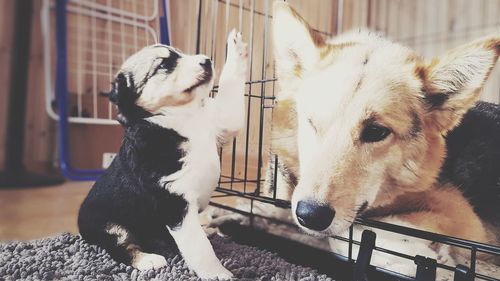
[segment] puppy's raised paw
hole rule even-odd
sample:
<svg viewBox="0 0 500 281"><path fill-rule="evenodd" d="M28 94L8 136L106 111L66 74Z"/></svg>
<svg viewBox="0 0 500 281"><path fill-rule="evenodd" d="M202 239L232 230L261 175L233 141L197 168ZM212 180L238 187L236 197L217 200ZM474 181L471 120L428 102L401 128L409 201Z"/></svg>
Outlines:
<svg viewBox="0 0 500 281"><path fill-rule="evenodd" d="M132 266L138 269L138 270L145 271L152 269L158 269L167 265L167 261L166 261L165 257L164 257L160 255L147 253L137 253L132 264Z"/></svg>
<svg viewBox="0 0 500 281"><path fill-rule="evenodd" d="M236 29L233 29L228 36L227 43L227 62L233 63L237 64L238 69L242 70L246 73L248 62L248 48L247 44L243 41L241 32L237 32Z"/></svg>

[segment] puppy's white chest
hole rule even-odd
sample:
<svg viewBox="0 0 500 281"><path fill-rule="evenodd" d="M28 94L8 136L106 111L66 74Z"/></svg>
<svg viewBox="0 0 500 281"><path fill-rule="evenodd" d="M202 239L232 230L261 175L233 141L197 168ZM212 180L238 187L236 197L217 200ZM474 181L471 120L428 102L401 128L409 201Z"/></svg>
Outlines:
<svg viewBox="0 0 500 281"><path fill-rule="evenodd" d="M192 184L192 186L188 188L186 192L190 193L194 196L197 197L196 200L200 209L204 209L208 205L211 195L217 184L220 174L220 166L215 137L214 135L208 142L206 141L202 143L198 144L193 143L192 151L188 152L191 155L186 155L186 166L190 167L188 172L185 175Z"/></svg>
<svg viewBox="0 0 500 281"><path fill-rule="evenodd" d="M187 138L187 142L179 147L184 150L185 155L181 160L183 163L182 169L177 172L161 179L164 182L171 182L167 187L169 191L183 195L188 202L196 202L200 209L204 209L208 204L210 197L216 186L220 173L219 157L217 151L216 136L214 127L210 117L205 114L200 114L198 117L187 121L185 128L178 133Z"/></svg>

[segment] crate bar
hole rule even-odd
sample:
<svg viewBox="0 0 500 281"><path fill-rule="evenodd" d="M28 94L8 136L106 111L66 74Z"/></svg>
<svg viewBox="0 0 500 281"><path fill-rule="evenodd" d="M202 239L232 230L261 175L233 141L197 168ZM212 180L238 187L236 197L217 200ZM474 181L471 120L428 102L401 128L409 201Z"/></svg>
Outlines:
<svg viewBox="0 0 500 281"><path fill-rule="evenodd" d="M292 227L296 227L296 225L291 223L288 223L278 219L270 217L268 217L250 212L242 210L232 207L222 204L210 201L209 205L226 210L234 212L239 214L244 215L251 217L257 217L271 221L271 222L284 224ZM233 196L235 195L231 195L229 196Z"/></svg>
<svg viewBox="0 0 500 281"><path fill-rule="evenodd" d="M197 20L197 24L196 43L196 54L199 54L200 52L200 43L201 25L202 7L202 0L198 0L198 9Z"/></svg>
<svg viewBox="0 0 500 281"><path fill-rule="evenodd" d="M231 177L223 175L221 175L221 178L231 179ZM235 176L234 180L238 180L243 181L244 179L236 177Z"/></svg>
<svg viewBox="0 0 500 281"><path fill-rule="evenodd" d="M216 188L216 191L219 192L241 197L246 199L250 199L258 201L265 203L267 203L283 208L290 208L290 203L287 201L276 199L278 200L273 200L272 198L261 196L254 195L253 193L244 193L239 191L220 188Z"/></svg>
<svg viewBox="0 0 500 281"><path fill-rule="evenodd" d="M354 223L365 226L372 227L383 230L408 236L422 239L459 247L471 250L473 248L477 251L489 254L500 256L500 247L453 237L405 227L371 220L358 218ZM278 201L280 206L286 206L290 207L290 202L283 200L273 200L272 198L261 196L246 194L240 192L221 189L217 189L218 191L236 195L241 195L246 198L253 199L263 202L274 204Z"/></svg>
<svg viewBox="0 0 500 281"><path fill-rule="evenodd" d="M413 237L436 242L471 250L474 248L478 251L481 252L495 255L500 256L500 247L463 239L453 237L429 232L386 223L367 219L362 219L358 218L355 222L359 224L384 230Z"/></svg>
<svg viewBox="0 0 500 281"><path fill-rule="evenodd" d="M233 140L232 149L231 166L231 174L230 183L230 187L231 191L233 189L233 185L235 176L235 166L236 158L235 160L236 150L236 137L234 137Z"/></svg>
<svg viewBox="0 0 500 281"><path fill-rule="evenodd" d="M474 275L476 271L475 272L476 266L476 248L474 247L472 247L471 252L471 259L470 264L471 262L470 268L470 270Z"/></svg>
<svg viewBox="0 0 500 281"><path fill-rule="evenodd" d="M231 178L232 180L235 176L235 166L236 162L237 146L237 137L234 137L233 140L232 152L231 167ZM238 31L241 32L242 32L242 27L241 25L243 16L242 9L242 1L240 0L239 11L239 22ZM231 182L231 190L233 187L233 182ZM229 12L229 6L228 4L228 8L227 12ZM228 25L228 23L225 24Z"/></svg>
<svg viewBox="0 0 500 281"><path fill-rule="evenodd" d="M263 162L262 156L263 146L264 120L265 90L266 84L262 82L261 87L260 114L259 118L260 118L259 132L258 153L257 179L258 180L257 185L255 192L260 195L260 185L261 187L260 181L262 174L262 160ZM263 43L262 66L262 80L266 79L267 72L266 69L268 30L268 26L269 20L268 15L269 5L269 1L265 0L264 34L263 37L264 38Z"/></svg>
<svg viewBox="0 0 500 281"><path fill-rule="evenodd" d="M235 176L235 166L236 162L237 146L237 139L235 136L233 139L232 149L231 166L231 178L232 180ZM242 32L241 28L242 18L243 18L242 7L243 4L241 0L239 3L239 23L238 32ZM227 37L229 14L228 16L229 11L230 1L229 0L226 4L226 35ZM231 182L230 187L233 188L233 182Z"/></svg>
<svg viewBox="0 0 500 281"><path fill-rule="evenodd" d="M257 217L268 220L272 222L287 225L292 227L299 228L295 224L278 219L257 214L250 212L245 211L214 202L209 202L212 206L231 211L244 215L253 217ZM414 260L416 257L402 253L379 247L373 248L377 251L385 253L409 260ZM237 192L227 192L216 190L231 196L236 196L241 197L252 200L251 203L255 200L266 203L274 204L275 201L271 200L268 201L263 198L259 198L255 196L243 195L237 194ZM383 268L379 267L375 267L377 271L389 274L393 276L408 279L409 277L405 275ZM348 243L353 243L350 245L360 245L360 242L355 240L351 237L347 238L339 236L332 236L332 238ZM474 273L474 277L484 280L491 281L499 281L500 279L498 279L481 274ZM436 263L437 267L447 270L451 271L455 271L455 268L444 264ZM356 224L369 226L371 225L366 225L361 221L357 221ZM351 253L351 258L348 257L346 261L353 261ZM376 226L370 226L379 229L383 229ZM336 254L336 255L346 259L346 257L341 256ZM406 228L409 230L414 230L412 229Z"/></svg>
<svg viewBox="0 0 500 281"><path fill-rule="evenodd" d="M277 182L278 164L278 157L275 153L274 158L274 165L273 182L273 199L276 200L277 196Z"/></svg>
<svg viewBox="0 0 500 281"><path fill-rule="evenodd" d="M414 260L416 256L413 256L392 250L379 247L375 247L374 250L406 259L410 260ZM332 238L348 243L352 240L352 244L355 245L359 246L360 242L358 241L339 236L333 236ZM443 264L437 263L436 265L437 267L451 271L454 271L455 269L454 267Z"/></svg>
<svg viewBox="0 0 500 281"><path fill-rule="evenodd" d="M259 83L263 84L264 83L277 81L277 78L264 79L258 80L251 80L251 78L250 77L250 81L245 82L246 85L250 85ZM275 99L275 97L273 96L266 96L266 99ZM217 90L219 86L217 85L213 87L216 91ZM254 96L259 98L262 96ZM253 43L253 40L252 41Z"/></svg>
<svg viewBox="0 0 500 281"><path fill-rule="evenodd" d="M375 247L374 249L378 251L382 252L396 256L407 259L412 260L414 259L414 256L409 255L402 253L379 247ZM356 245L359 246L360 242L355 240L351 237L347 238L340 236L332 236L332 238L348 243L352 245ZM352 253L350 253L350 258L348 255L348 260L352 261ZM452 267L446 266L443 268L450 269L455 269Z"/></svg>
<svg viewBox="0 0 500 281"><path fill-rule="evenodd" d="M250 131L251 102L252 92L252 83L248 83L249 87L248 93L247 108L246 132L245 148L244 165L244 177L245 181L244 186L244 192L246 193L247 182L248 178L248 162ZM250 22L250 36L249 57L249 80L252 81L253 54L254 32L254 23L255 13L254 15L255 1L253 0L251 2L250 17L251 15Z"/></svg>
<svg viewBox="0 0 500 281"><path fill-rule="evenodd" d="M499 281L500 279L498 279L488 276L487 276L483 274L475 273L472 275L476 278L489 281Z"/></svg>
<svg viewBox="0 0 500 281"><path fill-rule="evenodd" d="M235 179L234 182L237 183L242 183L245 181L240 179ZM247 180L247 183L257 183L257 180ZM232 190L224 187L219 187L221 186L217 187L220 189L227 190ZM223 181L221 179L221 183L229 183L230 181L231 180ZM254 194L253 190L252 192L246 192L246 194ZM229 177L227 176L225 177L229 179ZM265 180L261 180L262 183Z"/></svg>
<svg viewBox="0 0 500 281"><path fill-rule="evenodd" d="M286 225L293 227L298 228L297 225L282 220L253 213L254 212L249 212L214 202L209 202L212 206L230 211L251 217L258 217L270 221L274 223L278 223ZM375 247L374 249L378 251L403 258L409 260L414 260L415 257L409 255L383 248ZM374 268L379 272L385 273L395 277L403 278L405 280L415 280L410 277L391 270L379 267ZM482 274L474 274L474 277L484 280L491 281L499 281L500 279L493 278ZM454 272L454 268L450 266L438 263L437 267ZM350 241L348 238L337 236L331 237L347 243ZM349 258L333 253L332 254L341 259L345 261L354 261L353 259L349 260ZM360 241L352 240L353 245L360 245Z"/></svg>
<svg viewBox="0 0 500 281"><path fill-rule="evenodd" d="M347 240L348 244L348 260L350 261L354 260L352 258L353 242L354 244L353 235L353 226L352 224L349 228L349 239ZM337 236L336 238L338 239Z"/></svg>
<svg viewBox="0 0 500 281"><path fill-rule="evenodd" d="M233 196L234 195L226 194L222 194L220 195L214 195L210 198L224 198Z"/></svg>
<svg viewBox="0 0 500 281"><path fill-rule="evenodd" d="M234 181L229 180L225 181L226 180L220 180L220 184L224 184L239 183L244 183L244 181L242 180L232 180ZM225 188L219 187L221 188L219 189L227 189ZM229 189L227 190L231 190L233 189Z"/></svg>
<svg viewBox="0 0 500 281"><path fill-rule="evenodd" d="M235 171L236 149L236 145L237 145L236 141L236 137L233 137L232 146L231 160L231 164L230 175L231 175L229 183L230 184L230 188L232 191L233 187ZM228 0L225 4L225 30L224 35L225 33L225 38L227 38L229 30L229 18L230 4L230 0ZM227 43L225 46L225 55L227 61ZM223 156L222 153L222 149L221 151L221 160ZM218 4L217 2L216 5Z"/></svg>

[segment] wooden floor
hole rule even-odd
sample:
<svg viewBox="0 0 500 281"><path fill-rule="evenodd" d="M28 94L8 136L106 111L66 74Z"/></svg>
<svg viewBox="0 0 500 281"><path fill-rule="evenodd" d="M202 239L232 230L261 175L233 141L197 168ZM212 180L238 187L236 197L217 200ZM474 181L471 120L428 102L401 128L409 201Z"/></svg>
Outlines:
<svg viewBox="0 0 500 281"><path fill-rule="evenodd" d="M77 222L77 216L79 208L81 204L94 182L69 182L56 186L16 189L0 189L0 241L27 240L42 238L63 232L78 233ZM237 203L234 197L213 198L213 200L218 203L233 206ZM208 217L205 212L200 215L201 224L208 223Z"/></svg>
<svg viewBox="0 0 500 281"><path fill-rule="evenodd" d="M60 185L54 186L17 189L0 189L0 241L23 240L35 239L49 236L57 233L66 232L77 233L77 215L79 207L92 185L92 182L67 182Z"/></svg>

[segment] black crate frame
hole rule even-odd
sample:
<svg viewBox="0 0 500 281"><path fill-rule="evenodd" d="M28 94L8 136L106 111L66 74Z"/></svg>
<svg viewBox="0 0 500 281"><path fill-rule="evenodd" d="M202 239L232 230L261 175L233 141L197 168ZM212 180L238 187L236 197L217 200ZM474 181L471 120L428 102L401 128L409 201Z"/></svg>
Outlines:
<svg viewBox="0 0 500 281"><path fill-rule="evenodd" d="M261 187L264 181L262 173L264 146L263 140L265 115L268 110L272 110L273 106L265 102L275 100L274 85L277 80L276 77L268 77L265 66L267 62L267 49L269 30L270 9L268 0L265 0L264 12L255 10L255 0L251 0L251 8L241 6L241 0L239 5L228 0L216 0L216 2L240 9L240 16L242 10L250 13L252 18L251 25L250 45L253 49L254 30L253 17L257 14L267 18L264 27L264 37L261 75L260 79L252 79L251 73L249 81L247 81L248 91L245 95L248 99L246 127L244 178L235 178L236 152L236 137L231 146L232 151L230 175L221 175L216 191L219 195L214 195L213 198L232 197L244 198L250 200L250 211L244 211L231 206L210 201L212 206L248 216L252 218L258 217L280 223L291 225L291 223L260 215L253 212L253 205L254 201L270 204L282 208L290 208L290 202L282 200L277 198L276 178L278 166L277 155L269 156L274 158L274 168L273 195L269 197L261 194ZM414 256L374 246L369 249L369 254L373 250L410 260L417 264L417 276L413 278L404 276L385 268L376 268L376 270L395 277L406 278L410 280L428 280L435 279L436 267L454 272L456 280L472 280L476 279L494 281L500 281L500 279L475 272L478 253L484 253L500 257L500 247L477 242L429 232L372 220L357 218L349 230L349 237L331 236L334 238L346 242L348 246L348 253L347 262L353 264L357 261L353 258L353 245L360 245L367 241L357 241L353 239L354 225L358 225L386 231L439 243L468 250L470 254L470 267L460 264L455 267L439 263L436 260L418 255ZM248 179L248 170L250 118L250 108L252 99L258 99L260 103L257 179ZM198 0L196 50L199 54L201 43L200 36L202 25L202 8L207 2ZM337 0L338 18L342 17L341 11L343 0ZM234 183L244 183L243 191L233 189ZM273 91L271 95L266 95L266 86L271 82ZM260 95L252 94L252 86L260 86ZM256 188L250 191L246 189L249 184L254 184ZM315 30L325 35L333 35L323 31ZM215 95L219 87L216 86L213 91ZM251 57L250 64L251 69L253 61ZM222 148L220 152L222 160ZM229 184L229 188L223 186ZM217 17L217 10L214 16Z"/></svg>

